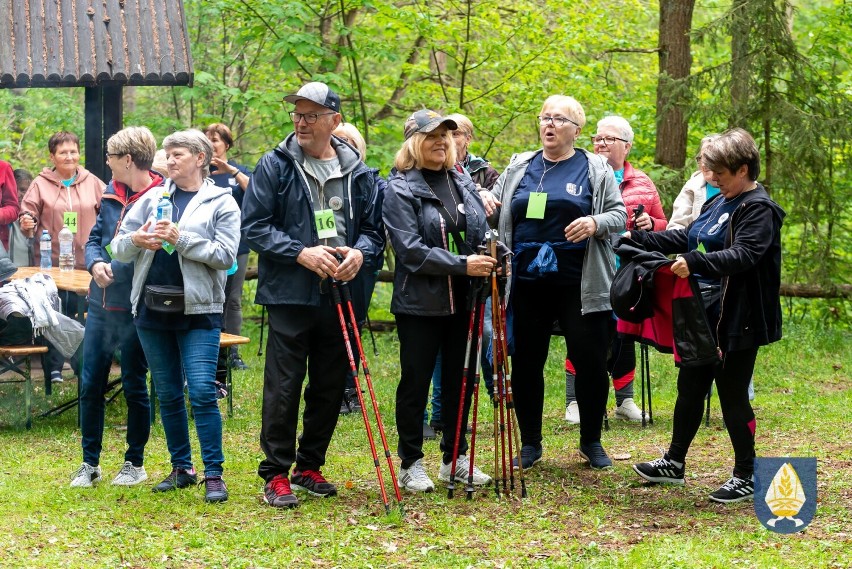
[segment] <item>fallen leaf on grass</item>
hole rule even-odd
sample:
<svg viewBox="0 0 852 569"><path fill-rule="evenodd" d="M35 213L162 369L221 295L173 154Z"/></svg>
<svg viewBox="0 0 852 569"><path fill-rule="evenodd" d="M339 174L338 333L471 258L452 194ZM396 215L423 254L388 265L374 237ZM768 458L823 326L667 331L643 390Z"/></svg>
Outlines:
<svg viewBox="0 0 852 569"><path fill-rule="evenodd" d="M386 552L390 553L394 553L396 552L398 548L395 543L391 542L387 542L383 543L383 548Z"/></svg>
<svg viewBox="0 0 852 569"><path fill-rule="evenodd" d="M632 457L631 453L627 452L622 452L624 453L616 453L611 456L615 460L623 461L624 460L628 460Z"/></svg>

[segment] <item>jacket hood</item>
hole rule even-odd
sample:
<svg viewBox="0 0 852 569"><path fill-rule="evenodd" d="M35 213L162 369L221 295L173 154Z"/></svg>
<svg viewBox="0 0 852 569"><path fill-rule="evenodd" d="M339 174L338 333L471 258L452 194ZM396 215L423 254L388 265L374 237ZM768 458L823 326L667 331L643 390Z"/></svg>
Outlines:
<svg viewBox="0 0 852 569"><path fill-rule="evenodd" d="M760 203L770 208L778 220L782 222L786 215L786 213L782 207L772 200L765 188L762 184L758 183L757 187L753 191L747 192L743 203Z"/></svg>
<svg viewBox="0 0 852 569"><path fill-rule="evenodd" d="M331 141L331 145L336 151L340 165L341 174L346 175L356 170L362 162L360 156L355 149L332 135ZM298 143L295 133L291 133L276 147L275 151L300 164L304 163L305 157L301 147Z"/></svg>
<svg viewBox="0 0 852 569"><path fill-rule="evenodd" d="M57 172L52 168L44 167L40 175L56 186L62 186L62 180ZM72 187L80 184L90 176L93 176L90 171L78 165L75 181L71 184Z"/></svg>
<svg viewBox="0 0 852 569"><path fill-rule="evenodd" d="M139 192L134 193L128 201L127 197L128 191L126 185L113 179L108 184L104 191L104 197L110 196L114 196L118 198L123 202L131 203L134 202L154 187L162 186L166 178L157 171L149 170L152 180L150 185Z"/></svg>

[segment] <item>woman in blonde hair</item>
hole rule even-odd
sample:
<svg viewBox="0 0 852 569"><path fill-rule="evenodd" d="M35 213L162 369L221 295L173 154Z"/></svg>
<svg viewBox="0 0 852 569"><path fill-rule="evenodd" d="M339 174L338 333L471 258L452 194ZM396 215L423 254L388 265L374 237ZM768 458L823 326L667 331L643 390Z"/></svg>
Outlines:
<svg viewBox="0 0 852 569"><path fill-rule="evenodd" d="M475 254L476 248L483 240L487 226L483 204L470 178L454 169L455 151L449 131L456 129L456 123L430 110L420 110L405 122L405 141L395 158L395 169L389 178L383 211L383 219L396 256L396 267L391 312L395 314L400 345L401 375L396 397L396 421L399 438L398 453L401 463L399 485L412 492L430 492L435 486L423 467L423 438L422 421L433 368L439 351L442 355L442 399L446 426L441 442L442 462L437 475L440 481L450 481L469 316L466 299L470 278L489 276L496 262L491 257ZM467 441L464 436L473 384L468 384L461 424L459 448L455 477L460 479L468 477ZM474 467L473 484L486 485L491 478Z"/></svg>

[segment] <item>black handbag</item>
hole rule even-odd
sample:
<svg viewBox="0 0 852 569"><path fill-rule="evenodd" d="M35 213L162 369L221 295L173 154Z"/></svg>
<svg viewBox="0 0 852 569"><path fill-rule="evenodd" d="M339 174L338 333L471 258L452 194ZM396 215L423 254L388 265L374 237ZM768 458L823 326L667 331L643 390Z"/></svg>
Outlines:
<svg viewBox="0 0 852 569"><path fill-rule="evenodd" d="M150 310L163 313L183 313L185 305L184 302L184 292L182 287L170 285L146 285L144 297L145 306Z"/></svg>

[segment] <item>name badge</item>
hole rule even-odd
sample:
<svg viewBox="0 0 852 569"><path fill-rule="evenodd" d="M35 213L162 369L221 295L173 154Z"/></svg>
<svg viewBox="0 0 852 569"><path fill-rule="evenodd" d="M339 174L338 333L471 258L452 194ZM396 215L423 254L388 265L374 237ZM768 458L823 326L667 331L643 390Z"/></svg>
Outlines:
<svg viewBox="0 0 852 569"><path fill-rule="evenodd" d="M544 219L545 208L547 199L547 194L543 192L535 192L530 194L526 215L526 219Z"/></svg>
<svg viewBox="0 0 852 569"><path fill-rule="evenodd" d="M334 215L334 211L331 209L322 209L315 212L315 222L318 232L319 238L324 239L337 237L337 230Z"/></svg>
<svg viewBox="0 0 852 569"><path fill-rule="evenodd" d="M78 213L73 211L69 212L63 212L63 224L66 225L73 234L76 234L78 230Z"/></svg>

